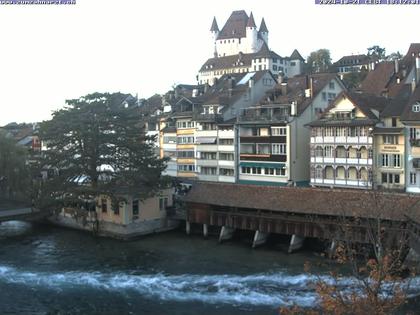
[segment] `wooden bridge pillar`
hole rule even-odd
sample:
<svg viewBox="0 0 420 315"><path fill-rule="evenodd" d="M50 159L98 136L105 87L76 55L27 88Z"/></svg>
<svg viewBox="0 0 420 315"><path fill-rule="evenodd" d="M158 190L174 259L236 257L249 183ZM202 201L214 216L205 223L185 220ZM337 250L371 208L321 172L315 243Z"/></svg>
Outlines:
<svg viewBox="0 0 420 315"><path fill-rule="evenodd" d="M208 225L204 223L203 226L203 234L204 238L207 238L208 236Z"/></svg>
<svg viewBox="0 0 420 315"><path fill-rule="evenodd" d="M186 234L189 235L190 235L191 231L191 225L189 221L186 221Z"/></svg>
<svg viewBox="0 0 420 315"><path fill-rule="evenodd" d="M252 248L255 248L266 243L267 239L269 235L269 233L264 233L257 230L255 233L253 241Z"/></svg>
<svg viewBox="0 0 420 315"><path fill-rule="evenodd" d="M293 234L291 238L290 244L289 246L288 253L291 253L295 251L300 249L303 245L304 239L304 237L297 236L296 234Z"/></svg>
<svg viewBox="0 0 420 315"><path fill-rule="evenodd" d="M235 230L236 229L224 226L223 226L221 230L219 238L219 242L220 242L231 239L233 236Z"/></svg>
<svg viewBox="0 0 420 315"><path fill-rule="evenodd" d="M337 241L333 239L331 242L330 246L329 246L327 254L328 254L328 258L330 259L334 258L334 256L337 246Z"/></svg>

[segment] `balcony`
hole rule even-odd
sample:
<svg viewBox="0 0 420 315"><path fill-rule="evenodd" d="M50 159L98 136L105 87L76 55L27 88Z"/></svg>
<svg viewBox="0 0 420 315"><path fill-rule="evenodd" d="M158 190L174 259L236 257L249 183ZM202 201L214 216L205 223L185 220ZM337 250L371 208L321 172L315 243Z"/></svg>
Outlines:
<svg viewBox="0 0 420 315"><path fill-rule="evenodd" d="M410 145L416 147L420 147L420 139L410 139Z"/></svg>
<svg viewBox="0 0 420 315"><path fill-rule="evenodd" d="M219 123L223 122L223 118L221 114L217 114L203 113L194 112L192 116L192 118L194 121L201 122L214 122Z"/></svg>
<svg viewBox="0 0 420 315"><path fill-rule="evenodd" d="M258 112L253 111L249 111L244 114L238 117L238 121L241 122L272 122L287 122L289 117L289 116L282 113Z"/></svg>
<svg viewBox="0 0 420 315"><path fill-rule="evenodd" d="M311 157L311 163L315 163L334 164L340 164L359 165L372 165L373 161L372 158L345 158L327 157L318 156L314 157Z"/></svg>
<svg viewBox="0 0 420 315"><path fill-rule="evenodd" d="M373 139L372 137L362 136L357 136L353 137L349 136L342 136L338 137L330 136L312 136L310 140L312 144L319 144L323 143L328 144L371 144L373 143Z"/></svg>

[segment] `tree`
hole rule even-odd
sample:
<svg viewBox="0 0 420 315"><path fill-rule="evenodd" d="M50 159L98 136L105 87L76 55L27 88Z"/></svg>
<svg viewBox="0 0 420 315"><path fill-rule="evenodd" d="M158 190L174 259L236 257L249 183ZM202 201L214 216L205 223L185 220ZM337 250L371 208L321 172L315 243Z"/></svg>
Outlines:
<svg viewBox="0 0 420 315"><path fill-rule="evenodd" d="M386 49L379 46L378 45L374 45L374 46L367 48L368 54L368 58L369 56L372 61L381 61L385 59L385 55Z"/></svg>
<svg viewBox="0 0 420 315"><path fill-rule="evenodd" d="M165 167L165 160L158 158L153 152L152 138L145 135L143 124L140 120L139 108L136 103L135 98L130 95L119 93L94 93L80 98L66 101L66 107L53 113L53 118L49 121L41 123L40 135L48 149L43 156L41 166L53 175L42 183L38 200L42 208L55 208L67 204L73 205L88 201L92 201L101 194L107 195L112 198L113 202L118 202L121 194L130 195L135 195L142 199L152 196L166 183L161 174Z"/></svg>
<svg viewBox="0 0 420 315"><path fill-rule="evenodd" d="M6 136L5 132L0 132L0 199L9 199L21 201L28 201L30 194L30 171L27 163L26 162L27 152L24 147L18 146L13 139Z"/></svg>
<svg viewBox="0 0 420 315"><path fill-rule="evenodd" d="M353 90L358 89L363 81L366 77L368 72L365 68L362 68L360 72L352 72L344 74L343 73L343 78L342 80L344 84L348 90Z"/></svg>
<svg viewBox="0 0 420 315"><path fill-rule="evenodd" d="M311 73L325 72L329 71L329 69L332 63L331 64L331 60L330 51L327 49L319 49L319 50L311 52L307 60L308 71Z"/></svg>
<svg viewBox="0 0 420 315"><path fill-rule="evenodd" d="M386 55L386 60L389 61L399 60L402 59L403 56L402 55L399 51L395 52L394 52L387 56Z"/></svg>

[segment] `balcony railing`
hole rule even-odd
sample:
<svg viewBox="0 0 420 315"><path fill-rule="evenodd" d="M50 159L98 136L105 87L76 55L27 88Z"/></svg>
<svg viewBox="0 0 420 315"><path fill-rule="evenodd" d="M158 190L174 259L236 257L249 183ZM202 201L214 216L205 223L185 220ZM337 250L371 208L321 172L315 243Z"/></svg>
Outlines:
<svg viewBox="0 0 420 315"><path fill-rule="evenodd" d="M248 122L252 121L265 122L281 122L288 121L288 116L281 113L273 113L275 114L267 113L263 113L247 112L244 114L240 115L238 119L240 123L241 122Z"/></svg>
<svg viewBox="0 0 420 315"><path fill-rule="evenodd" d="M217 114L203 113L194 112L193 115L193 120L200 122L200 121L205 122L217 122L215 123L223 122L223 118L221 114Z"/></svg>

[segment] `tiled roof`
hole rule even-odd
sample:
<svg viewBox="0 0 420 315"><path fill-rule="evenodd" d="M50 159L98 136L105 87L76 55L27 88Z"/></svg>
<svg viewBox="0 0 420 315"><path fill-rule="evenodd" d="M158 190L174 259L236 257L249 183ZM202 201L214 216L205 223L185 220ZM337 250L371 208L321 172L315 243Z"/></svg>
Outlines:
<svg viewBox="0 0 420 315"><path fill-rule="evenodd" d="M218 36L218 39L224 39L239 38L246 37L246 26L248 23L248 16L244 10L238 11L233 11L231 15L223 27Z"/></svg>
<svg viewBox="0 0 420 315"><path fill-rule="evenodd" d="M276 52L270 51L266 43L263 43L262 47L258 52L246 54L240 53L236 55L232 55L220 57L211 58L206 61L201 68L199 72L206 71L212 71L222 69L239 68L246 67L250 67L253 59L258 58L272 58L283 59Z"/></svg>
<svg viewBox="0 0 420 315"><path fill-rule="evenodd" d="M289 59L292 60L298 60L305 61L305 60L298 51L299 50L295 49L294 50L290 56Z"/></svg>
<svg viewBox="0 0 420 315"><path fill-rule="evenodd" d="M383 62L376 64L374 71L369 71L366 77L361 84L361 91L367 93L374 94L380 96L386 90L391 79L394 74L394 62Z"/></svg>
<svg viewBox="0 0 420 315"><path fill-rule="evenodd" d="M218 206L268 210L282 212L293 212L299 214L353 216L400 220L404 219L404 214L408 214L414 218L420 218L420 196L410 196L406 194L387 193L356 190L327 189L288 187L260 186L235 184L210 183L197 182L193 184L188 194L184 197L184 201L191 203L200 203Z"/></svg>
<svg viewBox="0 0 420 315"><path fill-rule="evenodd" d="M256 26L252 12L251 11L246 27L251 27L256 28Z"/></svg>
<svg viewBox="0 0 420 315"><path fill-rule="evenodd" d="M282 95L282 84L278 84L275 88L267 93L260 102L260 104L267 104L267 94L271 94L271 101L268 103L275 104L290 104L293 102L297 102L298 111L298 115L304 112L306 108L310 105L312 101L319 93L331 80L335 79L339 80L335 73L316 73L318 74L305 75L301 75L290 78L287 81L287 93ZM313 98L309 98L305 97L305 90L310 88L310 81L312 77L313 93Z"/></svg>
<svg viewBox="0 0 420 315"><path fill-rule="evenodd" d="M369 61L369 59L367 55L361 54L359 55L352 55L344 56L336 62L333 64L336 66L343 66L350 65L348 66L355 65L360 65L367 64Z"/></svg>
<svg viewBox="0 0 420 315"><path fill-rule="evenodd" d="M417 103L420 104L420 86L418 86L414 91L407 102L403 112L401 116L401 120L404 121L415 121L420 122L420 112L413 111L413 105Z"/></svg>
<svg viewBox="0 0 420 315"><path fill-rule="evenodd" d="M344 127L357 126L374 126L377 121L371 119L365 118L359 118L355 119L322 119L314 121L306 125L309 126L313 127L332 126L340 126Z"/></svg>

